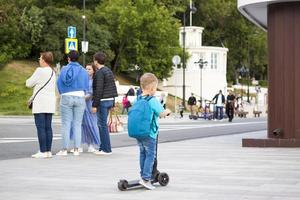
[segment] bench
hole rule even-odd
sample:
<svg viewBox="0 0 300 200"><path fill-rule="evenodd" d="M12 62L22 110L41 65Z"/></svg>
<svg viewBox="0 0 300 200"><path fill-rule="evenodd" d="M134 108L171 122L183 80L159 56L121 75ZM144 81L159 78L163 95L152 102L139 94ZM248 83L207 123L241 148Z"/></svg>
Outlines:
<svg viewBox="0 0 300 200"><path fill-rule="evenodd" d="M246 118L246 115L249 113L245 111L238 111L237 113L238 117L242 118Z"/></svg>
<svg viewBox="0 0 300 200"><path fill-rule="evenodd" d="M259 118L261 113L262 115L262 111L253 111L254 116L257 117L258 116Z"/></svg>

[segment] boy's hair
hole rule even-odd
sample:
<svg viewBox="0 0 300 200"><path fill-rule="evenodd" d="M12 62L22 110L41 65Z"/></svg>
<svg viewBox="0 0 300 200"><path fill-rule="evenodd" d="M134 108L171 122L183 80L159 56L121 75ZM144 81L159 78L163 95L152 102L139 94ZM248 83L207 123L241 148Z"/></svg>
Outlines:
<svg viewBox="0 0 300 200"><path fill-rule="evenodd" d="M158 84L158 80L156 76L154 74L150 73L145 73L145 75L144 73L140 79L140 83L142 90L149 89L152 87L157 85Z"/></svg>

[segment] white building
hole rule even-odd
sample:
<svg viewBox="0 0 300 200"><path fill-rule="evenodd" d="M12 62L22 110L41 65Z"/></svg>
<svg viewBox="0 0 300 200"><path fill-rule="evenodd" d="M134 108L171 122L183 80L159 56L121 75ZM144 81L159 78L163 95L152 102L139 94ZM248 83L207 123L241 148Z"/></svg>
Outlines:
<svg viewBox="0 0 300 200"><path fill-rule="evenodd" d="M227 82L226 78L227 68L227 54L228 50L227 48L207 46L202 46L202 33L204 28L200 27L192 26L185 27L186 33L186 51L189 54L189 58L186 63L185 77L186 93L186 100L188 99L191 93L194 93L197 99L202 95L203 99L211 100L218 91L222 90L224 95L226 94ZM161 88L169 93L178 97L182 99L183 91L183 69L174 67L173 74L171 77L164 81ZM202 70L202 77L199 65L194 63L197 62L201 59L203 59L203 61L207 61L207 63ZM183 27L181 27L179 35L180 37L180 43L182 47L182 39Z"/></svg>

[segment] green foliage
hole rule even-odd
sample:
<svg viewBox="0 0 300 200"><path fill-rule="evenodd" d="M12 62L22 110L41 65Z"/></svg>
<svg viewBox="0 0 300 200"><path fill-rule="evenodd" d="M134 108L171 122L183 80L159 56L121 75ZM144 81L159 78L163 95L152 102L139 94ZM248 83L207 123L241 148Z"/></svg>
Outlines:
<svg viewBox="0 0 300 200"><path fill-rule="evenodd" d="M87 62L91 62L93 54L100 50L105 51L108 56L108 63L116 73L134 70L138 65L141 73L152 71L161 79L166 78L170 75L172 69L171 57L176 54L182 55L178 40L178 29L184 12L188 15L189 0L86 0L86 37L89 42L89 51L87 55ZM67 36L67 26L77 26L77 37L80 45L83 38L83 27L82 12L83 1L63 0L0 0L0 66L12 59L28 58L32 59L38 57L41 51L53 51L56 61L65 62L64 45L64 40ZM228 56L228 75L227 80L234 82L237 76L236 69L243 65L249 66L251 76L259 80L267 78L266 34L257 28L242 16L237 10L237 0L194 0L197 11L193 16L193 24L204 27L203 39L204 45L215 46L223 45L229 49Z"/></svg>
<svg viewBox="0 0 300 200"><path fill-rule="evenodd" d="M34 6L29 9L26 6L24 9L23 13L21 17L21 25L23 29L25 34L30 36L30 39L28 36L29 41L31 41L33 46L36 46L39 42L42 37L42 31L45 25L45 18L43 15L43 11L40 9Z"/></svg>
<svg viewBox="0 0 300 200"><path fill-rule="evenodd" d="M237 10L237 0L195 0L198 10L194 17L194 25L205 27L203 38L204 45L215 46L219 46L223 45L229 49L228 55L227 74L227 81L234 81L237 75L236 70L243 65L245 65L250 68L251 77L256 77L256 79L262 79L266 78L267 72L266 68L267 64L267 60L266 33L259 29L243 17Z"/></svg>
<svg viewBox="0 0 300 200"><path fill-rule="evenodd" d="M32 93L32 89L26 88L25 83L26 79L33 73L34 69L33 65L37 66L37 63L27 62L15 62L5 66L0 72L0 115L6 115L27 114L31 114L31 110L27 109L26 103Z"/></svg>
<svg viewBox="0 0 300 200"><path fill-rule="evenodd" d="M1 51L0 58L0 66L2 66L6 63L13 58L24 58L28 56L30 54L31 44L26 43L25 38L26 37L24 33L19 29L20 23L18 19L20 17L19 12L19 10L12 5L7 3L3 3L1 4L0 5L0 47Z"/></svg>
<svg viewBox="0 0 300 200"><path fill-rule="evenodd" d="M268 81L266 80L260 80L259 83L260 86L263 87L268 87Z"/></svg>
<svg viewBox="0 0 300 200"><path fill-rule="evenodd" d="M178 39L178 33L179 25L178 20L172 17L172 13L163 6L159 6L152 0L138 0L134 1L122 0L117 0L113 1L106 1L104 2L96 8L96 18L99 23L101 22L107 25L112 36L111 49L116 56L111 63L114 71L117 72L125 71L134 69L136 65L139 66L141 73L148 72L153 72L161 79L169 76L172 69L171 59L174 54L179 54L180 50Z"/></svg>

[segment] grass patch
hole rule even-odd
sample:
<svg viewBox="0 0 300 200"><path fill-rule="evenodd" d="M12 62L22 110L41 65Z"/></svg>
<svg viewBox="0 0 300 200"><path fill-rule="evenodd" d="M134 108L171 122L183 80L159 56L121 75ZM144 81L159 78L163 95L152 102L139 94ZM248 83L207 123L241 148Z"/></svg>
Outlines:
<svg viewBox="0 0 300 200"><path fill-rule="evenodd" d="M31 75L39 64L37 62L27 61L13 61L4 66L0 71L0 115L27 115L31 114L31 110L28 109L26 103L29 98L32 94L32 89L25 87L25 82Z"/></svg>

